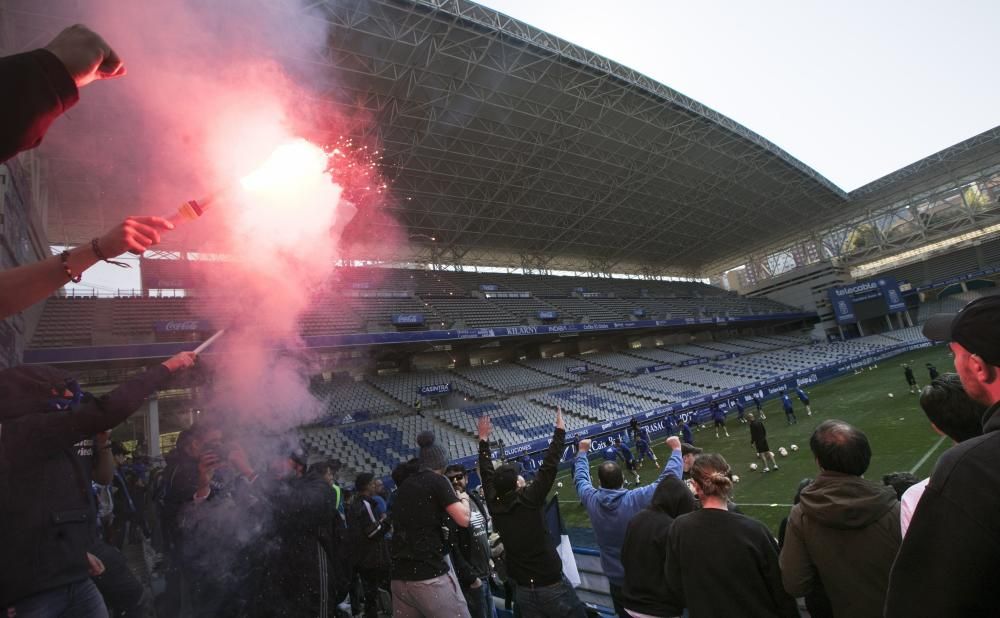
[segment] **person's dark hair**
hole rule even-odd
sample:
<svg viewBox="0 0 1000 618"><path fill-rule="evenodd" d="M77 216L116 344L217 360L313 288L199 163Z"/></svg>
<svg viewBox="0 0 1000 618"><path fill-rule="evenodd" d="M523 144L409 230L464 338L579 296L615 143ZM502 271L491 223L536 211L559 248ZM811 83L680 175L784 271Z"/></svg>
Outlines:
<svg viewBox="0 0 1000 618"><path fill-rule="evenodd" d="M418 472L419 472L421 467L419 459L413 458L405 462L399 464L391 471L391 477L396 487L400 487L409 477Z"/></svg>
<svg viewBox="0 0 1000 618"><path fill-rule="evenodd" d="M793 499L793 505L799 503L801 499L801 495L802 491L812 483L813 479L811 478L803 478L799 483L797 487L795 495Z"/></svg>
<svg viewBox="0 0 1000 618"><path fill-rule="evenodd" d="M690 472L692 478L702 491L704 495L728 500L732 492L733 482L729 476L730 472L730 466L722 455L717 453L704 453L697 456L692 464Z"/></svg>
<svg viewBox="0 0 1000 618"><path fill-rule="evenodd" d="M615 444L619 444L621 443L621 439L619 438L615 438L614 441Z"/></svg>
<svg viewBox="0 0 1000 618"><path fill-rule="evenodd" d="M903 495L907 489L921 481L916 476L908 472L893 472L883 476L882 480L884 485L892 487L896 494L898 499L901 500Z"/></svg>
<svg viewBox="0 0 1000 618"><path fill-rule="evenodd" d="M611 489L618 489L622 487L624 483L624 477L621 468L616 462L606 461L601 464L598 469L598 477L602 488Z"/></svg>
<svg viewBox="0 0 1000 618"><path fill-rule="evenodd" d="M968 396L957 374L953 373L945 373L936 378L928 385L923 388L920 394L920 405L931 423L956 443L982 435L982 417L988 407L972 399Z"/></svg>
<svg viewBox="0 0 1000 618"><path fill-rule="evenodd" d="M674 518L693 511L697 508L696 500L687 485L681 480L672 476L666 476L657 486L647 509L663 512Z"/></svg>
<svg viewBox="0 0 1000 618"><path fill-rule="evenodd" d="M466 473L466 470L464 466L460 464L449 464L445 469L445 475L448 475L452 473L459 472Z"/></svg>
<svg viewBox="0 0 1000 618"><path fill-rule="evenodd" d="M863 475L867 470L871 462L872 452L867 436L860 430L844 421L833 419L822 422L814 431L810 439L810 448L822 470L837 472L857 476Z"/></svg>

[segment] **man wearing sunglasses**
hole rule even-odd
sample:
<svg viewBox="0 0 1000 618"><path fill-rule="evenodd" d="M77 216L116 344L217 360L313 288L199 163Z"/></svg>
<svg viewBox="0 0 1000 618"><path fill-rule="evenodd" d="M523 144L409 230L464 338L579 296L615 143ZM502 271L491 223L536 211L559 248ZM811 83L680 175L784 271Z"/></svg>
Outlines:
<svg viewBox="0 0 1000 618"><path fill-rule="evenodd" d="M465 502L467 498L470 508L470 522L468 528L462 528L452 523L449 537L452 561L472 618L492 618L496 615L489 583L491 575L489 533L489 515L481 497L474 491L468 492L468 472L462 464L452 464L446 468L445 475L451 483L458 497Z"/></svg>

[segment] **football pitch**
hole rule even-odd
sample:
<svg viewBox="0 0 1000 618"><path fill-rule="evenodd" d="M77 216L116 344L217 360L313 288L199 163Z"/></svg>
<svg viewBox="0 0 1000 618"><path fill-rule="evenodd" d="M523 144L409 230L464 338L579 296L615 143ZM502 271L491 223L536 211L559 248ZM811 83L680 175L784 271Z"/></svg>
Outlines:
<svg viewBox="0 0 1000 618"><path fill-rule="evenodd" d="M800 479L815 477L818 471L808 445L810 435L817 424L828 419L842 419L858 427L868 435L874 455L866 478L879 482L889 472L908 471L921 478L929 475L937 459L952 443L935 434L918 404L918 395L909 393L901 365L905 362L912 362L918 385L923 386L930 381L924 363L931 362L942 373L954 371L952 358L947 346L935 346L888 359L873 369L841 377L808 389L814 415L807 417L803 404L793 397L798 423L788 427L779 400L769 400L764 406L769 444L781 469L767 473L750 470L750 463L759 462L749 441L749 429L732 415L727 418L728 439L723 433L717 440L711 424L694 433L696 445L708 452L718 452L724 456L740 479L735 488L733 499L744 514L762 521L776 534L781 519L787 515ZM588 517L578 501L569 470L563 470L557 479L564 485L557 489L562 514L567 527L590 528ZM648 460L639 474L643 483L654 480L659 473ZM667 450L660 436L654 449L662 467ZM789 448L794 443L800 448L784 457L778 454L779 447ZM590 473L596 485L598 459L593 459Z"/></svg>

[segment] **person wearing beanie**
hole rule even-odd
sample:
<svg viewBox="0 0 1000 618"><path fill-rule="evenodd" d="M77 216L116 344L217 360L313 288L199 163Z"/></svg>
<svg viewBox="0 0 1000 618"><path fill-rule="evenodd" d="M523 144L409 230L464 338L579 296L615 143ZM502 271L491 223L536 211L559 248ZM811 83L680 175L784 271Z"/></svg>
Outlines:
<svg viewBox="0 0 1000 618"><path fill-rule="evenodd" d="M441 532L450 518L458 527L467 528L470 521L469 498L459 499L443 472L447 465L447 454L436 442L433 432L425 431L417 436L419 469L411 473L398 487L393 507L393 518L395 525L391 542L391 586L394 616L405 618L470 618L467 605L454 571L445 559L449 547Z"/></svg>
<svg viewBox="0 0 1000 618"><path fill-rule="evenodd" d="M391 528L385 514L379 516L373 498L375 488L374 475L368 472L363 472L357 475L355 482L355 499L350 506L347 517L350 539L352 566L362 582L364 611L365 618L378 618L378 592L380 585L388 587L390 560L386 537Z"/></svg>
<svg viewBox="0 0 1000 618"><path fill-rule="evenodd" d="M565 431L561 409L557 408L554 433L534 482L529 485L524 483L516 463L505 464L494 470L489 443L492 426L488 416L481 417L478 424L479 448L479 468L488 508L493 517L494 528L499 534L505 550L508 577L516 583L515 599L521 615L526 617L583 618L587 616L586 606L579 600L574 589L563 575L561 560L546 531L544 510L547 496L555 481L558 464L564 449Z"/></svg>
<svg viewBox="0 0 1000 618"><path fill-rule="evenodd" d="M442 474L448 463L448 457L446 451L441 447L435 443L435 436L433 432L429 430L425 430L418 434L417 439L419 450L418 458L422 467L426 468Z"/></svg>

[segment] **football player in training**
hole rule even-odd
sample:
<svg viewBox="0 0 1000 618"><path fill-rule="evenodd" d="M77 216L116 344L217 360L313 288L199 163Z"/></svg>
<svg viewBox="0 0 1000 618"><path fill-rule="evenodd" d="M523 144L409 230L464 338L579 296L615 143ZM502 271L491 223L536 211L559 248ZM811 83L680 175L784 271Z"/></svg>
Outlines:
<svg viewBox="0 0 1000 618"><path fill-rule="evenodd" d="M910 393L915 393L919 391L919 387L918 387L912 368L908 365L903 365L904 369L904 375L908 385Z"/></svg>
<svg viewBox="0 0 1000 618"><path fill-rule="evenodd" d="M774 455L768 445L766 428L761 420L755 420L753 413L746 416L749 424L751 444L754 448L757 455L763 461L764 465L762 472L769 472L771 467L778 470ZM768 463L770 460L770 468Z"/></svg>
<svg viewBox="0 0 1000 618"><path fill-rule="evenodd" d="M754 392L751 396L755 406L757 413L761 420L766 420L766 416L763 410L762 403L759 397Z"/></svg>
<svg viewBox="0 0 1000 618"><path fill-rule="evenodd" d="M734 401L731 406L736 408L738 422L744 424L747 422L745 418L745 406L741 397L738 396Z"/></svg>
<svg viewBox="0 0 1000 618"><path fill-rule="evenodd" d="M785 390L781 390L781 401L786 417L787 424L790 425L797 423L797 419L795 415L792 402L789 396Z"/></svg>
<svg viewBox="0 0 1000 618"><path fill-rule="evenodd" d="M643 467L644 462L647 457L652 460L655 468L659 468L658 460L650 446L650 441L647 429L639 427L635 441L638 452L638 462L639 468Z"/></svg>
<svg viewBox="0 0 1000 618"><path fill-rule="evenodd" d="M637 470L637 464L633 454L627 445L623 444L620 438L615 438L614 443L618 458L620 458L624 465L623 467L633 474L635 486L638 486L640 482L640 477Z"/></svg>
<svg viewBox="0 0 1000 618"><path fill-rule="evenodd" d="M812 411L810 405L810 399L807 393L800 387L796 387L796 393L801 402L803 403L807 412L807 416L812 416Z"/></svg>
<svg viewBox="0 0 1000 618"><path fill-rule="evenodd" d="M711 413L714 423L716 438L719 438L719 428L721 427L727 437L729 437L728 431L725 425L725 413L717 402L712 404L711 409Z"/></svg>
<svg viewBox="0 0 1000 618"><path fill-rule="evenodd" d="M686 422L682 421L681 426L682 442L694 445L695 441L694 441L692 428L695 424L692 415Z"/></svg>

